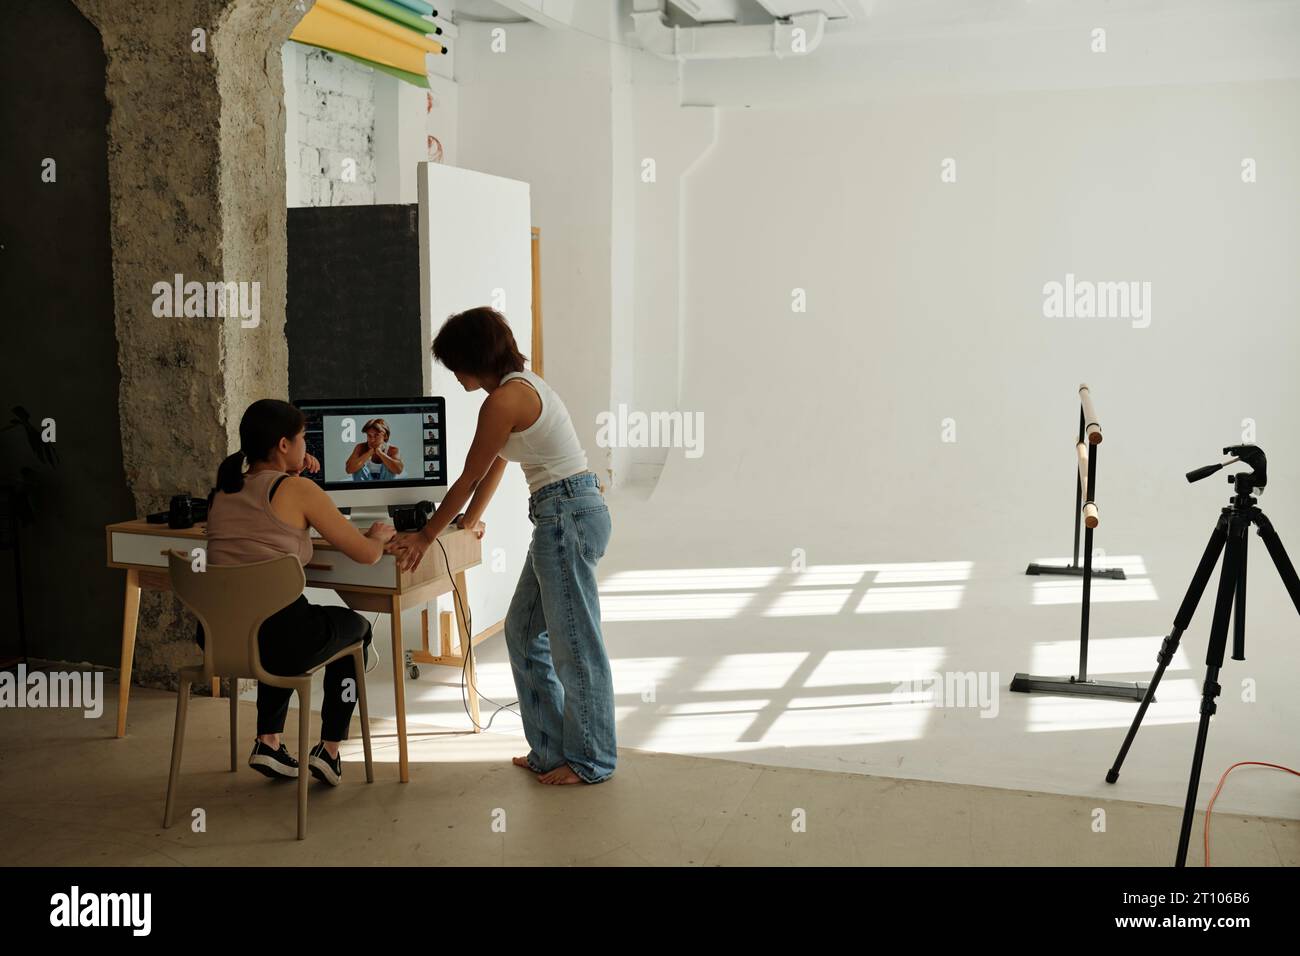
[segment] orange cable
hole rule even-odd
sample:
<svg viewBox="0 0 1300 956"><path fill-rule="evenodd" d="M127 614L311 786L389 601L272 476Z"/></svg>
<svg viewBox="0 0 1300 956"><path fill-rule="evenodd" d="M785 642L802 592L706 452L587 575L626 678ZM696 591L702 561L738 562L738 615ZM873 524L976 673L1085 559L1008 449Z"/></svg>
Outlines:
<svg viewBox="0 0 1300 956"><path fill-rule="evenodd" d="M1261 766L1285 771L1300 777L1300 772L1285 766L1261 761L1241 761L1232 765L1224 772L1219 781L1218 785L1207 806L1205 816L1203 840L1204 844L1204 867L1210 867L1209 833L1212 810L1229 774L1238 767L1249 765Z"/></svg>

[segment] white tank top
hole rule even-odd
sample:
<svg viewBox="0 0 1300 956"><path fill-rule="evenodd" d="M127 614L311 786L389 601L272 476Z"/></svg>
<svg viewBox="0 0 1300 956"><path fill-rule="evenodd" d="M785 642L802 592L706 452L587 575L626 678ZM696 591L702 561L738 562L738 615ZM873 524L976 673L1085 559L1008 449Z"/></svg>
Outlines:
<svg viewBox="0 0 1300 956"><path fill-rule="evenodd" d="M556 392L539 376L529 370L507 373L500 379L501 385L515 378L522 378L537 391L542 406L541 413L534 423L521 431L510 434L498 456L521 464L531 493L546 485L587 470L587 459L566 407Z"/></svg>

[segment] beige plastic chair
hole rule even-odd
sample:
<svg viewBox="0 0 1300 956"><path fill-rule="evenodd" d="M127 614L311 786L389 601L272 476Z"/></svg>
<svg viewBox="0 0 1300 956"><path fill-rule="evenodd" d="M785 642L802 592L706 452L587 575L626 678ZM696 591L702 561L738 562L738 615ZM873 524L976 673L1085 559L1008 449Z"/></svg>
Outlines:
<svg viewBox="0 0 1300 956"><path fill-rule="evenodd" d="M189 555L173 549L167 553L172 590L199 619L205 633L204 664L180 668L175 730L163 825L170 828L184 741L190 686L195 683L208 684L216 677L231 679L230 710L231 771L237 771L239 760L237 679L248 677L275 687L292 688L298 695L299 713L298 839L305 839L312 674L334 661L350 654L354 658L364 749L367 784L374 781L364 666L364 644L361 640L299 676L270 675L261 665L257 634L263 621L295 600L304 591L305 575L297 557L291 554L257 563L235 566L207 566L203 572L193 571Z"/></svg>

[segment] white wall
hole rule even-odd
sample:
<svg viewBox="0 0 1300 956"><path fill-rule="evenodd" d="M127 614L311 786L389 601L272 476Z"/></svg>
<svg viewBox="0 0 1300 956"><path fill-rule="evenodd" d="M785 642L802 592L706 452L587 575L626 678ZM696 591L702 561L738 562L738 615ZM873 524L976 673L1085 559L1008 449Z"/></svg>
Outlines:
<svg viewBox="0 0 1300 956"><path fill-rule="evenodd" d="M631 54L636 158L656 157L660 174L653 188L638 183L636 208L634 408L649 411L677 407L682 367L690 358L679 336L688 324L716 325L718 316L685 310L685 276L708 273L711 249L696 247L682 225L695 203L682 197L703 194L713 187L703 182L693 194L693 163L708 155L714 107L746 111L783 107L796 117L812 111L829 124L855 126L870 120L857 104L913 102L909 109L943 108L944 98L1055 90L1067 98L1070 90L1239 82L1297 75L1296 45L1300 42L1300 5L1293 3L1233 3L1222 0L1135 0L1120 7L1095 0L1051 0L1012 6L983 0L917 3L906 0L876 0L867 19L831 21L823 46L807 57L671 62L641 53ZM766 164L773 177L754 196L775 223L805 192L813 203L843 175L853 175L851 166L816 169L811 181L796 180L777 164ZM768 141L752 144L761 165L767 152L799 149L797 138L775 120ZM1052 116L1044 136L1071 136L1069 115ZM631 454L645 475L663 451L637 448ZM735 250L754 238L737 228L731 236L716 235L711 239ZM855 146L870 155L893 147L880 136ZM1092 53L1093 28L1106 29L1106 53ZM718 176L726 178L747 159L736 155ZM629 18L622 19L623 41L633 43ZM1062 112L1070 110L1068 98L1060 100Z"/></svg>
<svg viewBox="0 0 1300 956"><path fill-rule="evenodd" d="M697 164L703 162L715 143L718 114L714 107L679 106L678 75L675 64L637 52L630 57L632 163L622 166L624 181L630 183L636 197L631 220L634 312L632 389L630 395L615 396L637 411L672 411L680 407L681 373L684 316L681 277L690 268L685 247L681 243L684 192L682 186ZM629 449L632 484L655 484L668 452L667 448L641 447ZM640 172L646 160L654 161L655 179L646 183Z"/></svg>
<svg viewBox="0 0 1300 956"><path fill-rule="evenodd" d="M1178 470L1240 436L1241 418L1260 421L1259 442L1300 468L1289 449L1297 407L1278 351L1296 351L1295 292L1280 280L1299 249L1294 222L1299 4L1149 1L1114 8L1098 3L878 5L869 23L834 22L824 45L809 57L687 63L660 70L639 54L634 70L637 154L679 157L662 163L659 185L641 193L636 213L636 362L638 408L662 408L669 382L678 377L681 409L706 413L706 457L692 461L672 451L655 500L708 500L711 507L743 516L789 495L794 486L806 519L862 522L877 534L894 521L903 541L913 516L899 508L896 482L934 503L953 534L981 513L994 525L1061 498L1059 488L1032 480L1007 463L1025 462L1032 470L1053 460L1041 452L1070 424L1073 386L1092 381L1114 432L1103 469L1108 489L1132 488L1143 498L1108 499L1142 523L1158 494L1177 489ZM1042 284L1073 271L1079 278L1151 280L1156 314L1150 329L1042 318ZM1242 157L1255 156L1271 172L1251 186L1239 179ZM678 284L681 308L674 342L666 290ZM939 444L939 420L957 419L958 444ZM717 113L716 144L688 115ZM990 497L989 481L1019 477L1015 493ZM939 162L958 160L958 183L939 182ZM1107 53L1090 52L1091 28L1107 28ZM809 311L790 313L791 289L806 289ZM1171 487L1153 469L1177 462Z"/></svg>
<svg viewBox="0 0 1300 956"><path fill-rule="evenodd" d="M615 483L629 473L651 472L663 449L594 449L594 416L625 401L638 410L699 409L686 405L688 365L743 395L745 376L781 382L781 365L734 368L749 353L763 305L751 301L755 286L782 273L774 261L793 255L820 281L820 320L834 328L872 267L849 253L876 243L881 260L898 262L901 248L923 259L945 256L957 234L983 255L994 212L1005 216L1010 184L991 174L1006 152L1083 137L1106 158L1119 150L1147 149L1132 169L1105 169L1091 186L1073 148L1039 155L1038 162L1068 164L1041 184L1046 203L1078 186L1125 194L1122 183L1165 161L1167 118L1130 100L1130 88L1158 97L1161 83L1226 90L1228 81L1269 78L1296 71L1286 43L1296 35L1296 4L1169 3L1152 0L1114 9L1103 3L1043 3L1024 8L993 4L874 4L871 21L833 23L824 47L805 59L672 63L626 48L628 27L608 41L597 35L525 24L504 26L505 51L491 52L494 25L468 26L461 42L461 164L531 182L536 223L543 228L543 289L549 376L566 397L593 462L603 461ZM962 215L919 227L934 211L927 181L898 176L937 177L936 162L961 147L961 184L938 197ZM1001 297L1011 294L997 276L963 253L953 272ZM1022 103L1035 107L1039 131L1025 142L998 139L1000 126L1014 119ZM1083 134L1072 111L1086 89L1108 89L1113 99L1096 102ZM747 150L714 156L714 139L723 128L745 137ZM740 338L725 372L701 346L732 347L732 335ZM822 208L838 225L835 235L820 233L808 210ZM1107 53L1090 53L1091 29L1099 23L1107 29ZM1198 93L1168 101L1184 114L1202 109ZM658 167L655 183L641 182L642 162L651 157ZM877 330L877 345L907 341L899 331ZM1021 220L1017 226L1035 236L1047 223ZM807 225L804 235L776 225L788 220ZM1187 208L1168 198L1159 215ZM890 238L870 232L889 221ZM862 345L845 332L834 343ZM1037 273L1004 281L1049 280ZM825 311L828 290L842 298ZM1110 261L1118 270L1131 264L1117 255ZM846 216L864 217L850 229Z"/></svg>
<svg viewBox="0 0 1300 956"><path fill-rule="evenodd" d="M610 220L610 407L616 407L619 396L632 396L635 385L635 271L637 179L627 173L638 166L635 151L635 118L631 73L634 56L616 43L609 46L610 60L610 161L611 165ZM633 450L616 444L606 449L608 470L603 477L612 487L623 483L632 466Z"/></svg>
<svg viewBox="0 0 1300 956"><path fill-rule="evenodd" d="M1093 383L1108 439L1103 447L1102 508L1140 543L1180 529L1190 499L1180 474L1240 437L1243 418L1256 420L1259 440L1276 458L1279 505L1300 501L1300 384L1289 369L1300 348L1297 289L1288 279L1300 254L1300 227L1288 211L1300 206L1300 84L1287 82L903 100L817 109L723 110L718 144L686 184L686 315L684 408L705 413L706 454L695 461L673 452L656 496L708 501L712 509L737 515L779 502L804 522L859 525L921 551L1055 516L1068 496L1075 385ZM1088 279L1149 281L1154 289L1149 329L1122 320L1044 319L1042 286L1069 273ZM1267 174L1250 186L1240 179L1241 157L1255 157ZM958 182L940 182L940 162L957 158ZM806 289L808 313L791 313L791 290ZM955 418L958 442L941 443L941 420Z"/></svg>
<svg viewBox="0 0 1300 956"><path fill-rule="evenodd" d="M1079 599L1050 608L1039 601L1072 591L1022 575L1029 560L1062 560L1070 546L1077 383L1092 383L1106 439L1100 447L1100 549L1133 561L1125 588L1093 600L1091 627L1093 676L1145 680L1229 489L1221 474L1189 487L1182 474L1240 439L1247 418L1270 457L1270 486L1260 500L1294 556L1300 542L1300 295L1293 278L1300 250L1300 82L1265 81L929 96L768 109L719 107L718 142L684 180L681 248L665 247L649 263L684 262L683 409L705 415L705 456L692 460L672 451L648 507L652 528L622 553L623 568L787 567L800 552L810 565L966 561L974 566L955 609L863 616L845 610L809 617L768 616L763 593L732 621L631 621L607 633L624 658L653 652L691 676L719 665L756 699L769 699L744 659L823 661L841 650L940 649L944 669L990 671L1004 690L1012 672L1073 673ZM827 700L784 687L779 717L800 729L782 734L742 722L717 748L742 759L1174 803L1183 799L1213 593L1207 592L1117 788L1100 783L1131 714L1121 708L1102 722L1078 700L1002 693L1003 720L933 719L910 745L864 745L890 723L893 708L846 709L811 733L803 719ZM1293 747L1296 611L1253 534L1247 662L1228 662L1201 790L1229 763ZM1044 318L1042 286L1070 272L1084 279L1151 281L1152 322ZM1233 808L1286 815L1288 791L1271 779L1231 783ZM632 745L695 752L710 738L707 722L671 720ZM880 672L824 674L827 682L869 688ZM1241 182L1242 157L1258 161L1259 182ZM957 159L957 183L940 182L941 159ZM790 311L792 288L808 290L808 312ZM1126 641L1135 649L1128 661L1099 663ZM943 419L954 419L957 442L942 442ZM682 703L661 687L663 706Z"/></svg>
<svg viewBox="0 0 1300 956"><path fill-rule="evenodd" d="M681 179L680 233L638 217L638 335L668 327L651 303L676 260L683 292L681 409L705 415L705 456L694 460L672 451L646 511L636 548L615 553L610 570L785 567L801 552L810 565L966 561L974 567L951 614L919 602L910 613L857 616L858 590L835 613L771 615L774 594L758 593L730 620L627 621L608 629L614 660L657 654L684 675L681 698L665 678L659 701L679 714L714 666L798 730L740 719L715 750L746 759L1177 803L1184 796L1193 716L1169 717L1178 694L1199 692L1212 599L1207 593L1117 789L1101 783L1130 713L1099 722L1078 700L1005 694L1002 721L933 719L912 745L864 745L891 722L893 708L842 709L813 732L805 719L830 699L799 695L814 664L842 652L938 649L948 668L1000 672L1072 673L1078 598L1051 609L1039 600L1071 591L1022 575L1028 561L1063 558L1070 545L1077 383L1092 383L1102 423L1099 548L1135 562L1125 589L1093 599L1093 676L1145 677L1229 490L1221 475L1189 487L1182 472L1215 459L1251 419L1270 458L1271 485L1260 499L1294 556L1300 542L1300 329L1294 264L1300 260L1300 87L1294 28L1175 19L1134 32L1110 30L1111 60L1074 57L1070 29L876 37L819 77L830 61L687 66L683 100L718 111L717 143ZM1254 535L1247 662L1229 662L1206 767L1292 747L1295 611ZM1151 281L1152 322L1044 318L1042 285L1071 273L1086 279ZM648 749L707 749L708 722L646 719L619 732ZM691 143L662 101L638 114L638 152L662 152ZM1259 812L1288 813L1285 786L1237 780L1225 797ZM770 686L740 662L799 660ZM826 683L870 688L880 672L822 671ZM1131 661L1102 663L1108 644L1133 643ZM683 579L680 607L708 607ZM1241 182L1242 157L1258 161L1259 182ZM1289 77L1277 78L1282 37L1290 41ZM797 585L782 595L793 607L817 592ZM939 181L944 157L957 159L957 183ZM794 287L807 290L808 312L790 311ZM954 419L957 442L942 442L943 419ZM1048 645L1067 652L1042 668ZM781 707L764 688L782 685ZM656 352L657 379L669 372Z"/></svg>
<svg viewBox="0 0 1300 956"><path fill-rule="evenodd" d="M460 99L459 166L524 181L531 187L534 226L541 228L542 296L544 319L544 376L564 399L588 455L591 469L609 483L609 454L595 444L597 413L610 407L612 383L612 158L610 88L611 58L608 42L590 34L551 30L535 24L494 25L464 22L458 47L457 77ZM494 30L504 31L505 51L492 52Z"/></svg>
<svg viewBox="0 0 1300 956"><path fill-rule="evenodd" d="M382 73L375 73L376 93L375 153L376 179L375 202L382 204L414 204L418 195L418 165L423 162L438 162L453 166L457 164L457 87L454 82L438 76L430 76L431 89L425 90Z"/></svg>

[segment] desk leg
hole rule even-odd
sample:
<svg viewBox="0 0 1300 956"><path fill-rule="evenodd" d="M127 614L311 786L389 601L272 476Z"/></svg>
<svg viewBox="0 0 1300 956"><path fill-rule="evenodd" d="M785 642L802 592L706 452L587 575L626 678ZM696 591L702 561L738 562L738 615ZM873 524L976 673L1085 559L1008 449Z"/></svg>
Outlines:
<svg viewBox="0 0 1300 956"><path fill-rule="evenodd" d="M402 783L409 782L408 746L407 738L404 683L405 679L405 667L401 623L401 602L399 596L393 595L390 609L392 644L392 656L394 672L394 694L399 754L399 776Z"/></svg>
<svg viewBox="0 0 1300 956"><path fill-rule="evenodd" d="M138 569L127 569L122 632L118 713L116 737L120 738L125 736L125 730L135 642L137 634L141 589Z"/></svg>
<svg viewBox="0 0 1300 956"><path fill-rule="evenodd" d="M456 600L453 592L453 598L459 635L461 653L465 658L466 690L468 697L474 733L481 733L480 701L477 688L476 665L473 646L473 639L468 622L462 613L461 601L468 610L468 594L465 574L462 570L454 575L454 581L461 600Z"/></svg>

